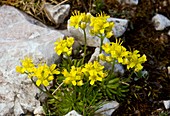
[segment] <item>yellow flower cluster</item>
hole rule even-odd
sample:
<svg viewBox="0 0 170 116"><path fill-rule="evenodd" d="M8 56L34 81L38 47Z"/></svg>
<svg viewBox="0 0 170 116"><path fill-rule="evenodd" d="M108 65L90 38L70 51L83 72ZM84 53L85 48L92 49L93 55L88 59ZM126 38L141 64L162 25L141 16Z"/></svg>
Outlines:
<svg viewBox="0 0 170 116"><path fill-rule="evenodd" d="M54 51L55 49L55 52L59 55L63 54L61 53L68 55L66 56L70 56L72 53L72 46L74 42L74 38L72 37L67 37L67 39L65 40L60 38L58 42L57 40L54 44L55 44Z"/></svg>
<svg viewBox="0 0 170 116"><path fill-rule="evenodd" d="M54 78L54 76L52 75L56 74L60 74L60 70L59 72L58 69L54 69L56 68L56 64L52 64L49 68L47 65L48 64L42 64L44 65L40 64L39 64L37 68L36 68L34 72L34 76L37 78L36 85L39 86L42 84L45 86L48 86L50 81L52 81Z"/></svg>
<svg viewBox="0 0 170 116"><path fill-rule="evenodd" d="M108 22L107 19L108 18L110 17L106 15L101 13L102 14L100 14L96 17L91 17L90 22L91 20L90 26L92 27L90 31L91 34L94 35L104 35L108 38L110 38L113 34L112 29L114 25L114 23L112 22Z"/></svg>
<svg viewBox="0 0 170 116"><path fill-rule="evenodd" d="M83 85L83 81L84 77L88 77L88 80L90 80L90 84L93 85L94 85L95 81L102 81L103 78L107 76L107 75L108 74L103 72L104 66L100 65L99 62L95 61L94 62L94 63L91 62L84 65L86 66L82 67L78 67L72 66L70 71L69 73L67 69L64 69L62 73L65 78L64 83L68 84L72 83L74 86L79 85L77 86L81 86Z"/></svg>
<svg viewBox="0 0 170 116"><path fill-rule="evenodd" d="M40 86L41 84L45 86L48 86L50 81L51 81L55 78L54 77L53 75L55 74L59 74L61 73L57 70L59 69L54 69L56 68L56 64L52 64L49 68L47 65L48 64L39 64L38 67L35 67L34 63L33 65L33 60L31 58L27 57L25 59L21 60L21 65L23 66L16 66L16 71L19 73L24 74L24 73L28 75L29 78L35 77L37 78L36 83L37 86Z"/></svg>
<svg viewBox="0 0 170 116"><path fill-rule="evenodd" d="M103 72L104 66L100 65L100 63L96 61L92 62L94 63L91 62L87 64L85 64L84 69L83 67L82 71L88 78L89 76L90 83L92 86L95 82L96 81L103 81L101 80L107 76L107 73Z"/></svg>
<svg viewBox="0 0 170 116"><path fill-rule="evenodd" d="M21 60L21 65L23 66L16 66L16 71L22 74L26 73L30 74L30 73L34 72L35 68L34 64L32 59L28 57L25 57L25 59Z"/></svg>
<svg viewBox="0 0 170 116"><path fill-rule="evenodd" d="M99 57L101 60L105 61L110 62L114 61L115 58L118 62L118 63L122 63L123 65L127 65L127 69L134 68L136 72L140 70L142 70L143 66L141 64L145 62L147 59L146 60L146 55L144 55L140 57L140 54L137 53L140 51L136 50L133 52L127 51L126 48L121 45L122 43L119 39L119 41L116 40L115 44L114 42L110 42L110 43L103 44L102 49L108 54L110 54L110 56L105 56L104 54L100 54Z"/></svg>
<svg viewBox="0 0 170 116"><path fill-rule="evenodd" d="M135 68L135 71L138 72L138 71L143 69L143 66L141 64L145 62L146 61L147 61L145 53L143 56L140 56L140 54L138 54L139 52L140 51L136 50L131 53L130 51L129 56L128 58L127 56L127 62L126 60L127 64L127 69L131 68Z"/></svg>
<svg viewBox="0 0 170 116"><path fill-rule="evenodd" d="M76 28L77 29L79 27L83 29L85 29L88 23L89 23L90 27L91 27L90 32L93 35L99 35L97 36L102 35L102 36L104 35L108 38L110 38L113 34L112 29L114 25L114 23L112 22L108 22L107 19L108 18L110 17L108 16L107 15L103 13L99 14L98 15L97 17L93 17L93 16L87 13L88 14L82 13L78 12L80 11L75 11L74 13L73 11L73 16L70 17L70 26L72 26Z"/></svg>
<svg viewBox="0 0 170 116"><path fill-rule="evenodd" d="M79 67L72 66L70 72L67 71L67 69L64 69L62 73L63 75L66 79L65 78L64 83L68 84L72 83L74 86L79 85L77 86L82 86L83 84L83 80L82 82L83 76L82 69L83 68Z"/></svg>
<svg viewBox="0 0 170 116"><path fill-rule="evenodd" d="M90 14L80 13L80 11L74 11L72 14L74 15L70 17L70 26L72 26L76 28L77 29L79 27L83 29L85 29L87 24L90 20L91 15Z"/></svg>

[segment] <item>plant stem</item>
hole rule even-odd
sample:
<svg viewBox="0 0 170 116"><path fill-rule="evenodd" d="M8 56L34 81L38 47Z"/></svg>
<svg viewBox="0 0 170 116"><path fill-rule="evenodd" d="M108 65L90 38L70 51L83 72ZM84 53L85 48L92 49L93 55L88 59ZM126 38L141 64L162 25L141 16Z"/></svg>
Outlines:
<svg viewBox="0 0 170 116"><path fill-rule="evenodd" d="M45 91L38 86L36 84L32 78L31 79L31 80L36 87L41 91L44 93L45 93L50 96L54 98L56 100L57 100L52 94L51 95L45 86L46 91Z"/></svg>
<svg viewBox="0 0 170 116"><path fill-rule="evenodd" d="M116 59L114 58L113 60L111 72L110 73L112 74L114 72L115 64Z"/></svg>
<svg viewBox="0 0 170 116"><path fill-rule="evenodd" d="M99 53L100 55L102 51L103 39L104 41L104 36L100 35L101 36L97 36L101 39L100 45L100 49ZM98 63L99 61L99 56L98 58Z"/></svg>
<svg viewBox="0 0 170 116"><path fill-rule="evenodd" d="M85 29L83 29L84 39L85 43L84 48L84 52L83 57L82 64L84 64L85 56L86 56L87 44L87 39Z"/></svg>
<svg viewBox="0 0 170 116"><path fill-rule="evenodd" d="M130 79L134 72L134 69L129 76L128 75L127 81L130 81Z"/></svg>
<svg viewBox="0 0 170 116"><path fill-rule="evenodd" d="M57 90L62 86L64 82L63 82L54 90L55 91L51 94L54 95L54 92L55 94Z"/></svg>

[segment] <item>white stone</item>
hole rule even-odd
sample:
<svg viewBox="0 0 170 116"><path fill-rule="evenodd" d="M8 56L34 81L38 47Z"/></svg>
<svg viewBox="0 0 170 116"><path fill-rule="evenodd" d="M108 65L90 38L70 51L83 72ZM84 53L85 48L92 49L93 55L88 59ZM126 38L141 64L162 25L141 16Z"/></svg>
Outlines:
<svg viewBox="0 0 170 116"><path fill-rule="evenodd" d="M37 116L38 115L45 115L44 111L42 106L37 106L39 107L36 107L33 113L35 113L33 114Z"/></svg>
<svg viewBox="0 0 170 116"><path fill-rule="evenodd" d="M95 116L101 116L99 115L106 116L111 116L114 111L119 107L119 103L115 101L111 101L105 104L99 109L95 112Z"/></svg>
<svg viewBox="0 0 170 116"><path fill-rule="evenodd" d="M136 5L140 2L137 0L116 0L120 3L124 3L132 5Z"/></svg>
<svg viewBox="0 0 170 116"><path fill-rule="evenodd" d="M83 116L79 114L74 110L71 111L64 116Z"/></svg>
<svg viewBox="0 0 170 116"><path fill-rule="evenodd" d="M170 37L170 31L169 29L168 34Z"/></svg>
<svg viewBox="0 0 170 116"><path fill-rule="evenodd" d="M156 14L152 19L152 21L154 24L156 30L164 30L165 28L170 26L170 20L166 17L165 16L160 14Z"/></svg>
<svg viewBox="0 0 170 116"><path fill-rule="evenodd" d="M29 20L25 17L26 15L20 12L20 11L13 7L4 5L5 6L0 7L0 63L0 116L11 115L15 115L17 116L24 112L33 112L34 109L40 105L39 101L35 99L35 94L40 92L38 90L27 76L16 73L15 68L18 65L20 65L20 59L23 59L26 55L30 56L37 62L40 60L45 61L49 64L53 64L52 63L59 58L54 51L54 43L58 37L64 37L64 35L58 32L45 27L36 25Z"/></svg>
<svg viewBox="0 0 170 116"><path fill-rule="evenodd" d="M170 66L167 67L168 71L168 74L170 74Z"/></svg>
<svg viewBox="0 0 170 116"><path fill-rule="evenodd" d="M164 100L163 102L166 109L169 109L170 107L170 100Z"/></svg>
<svg viewBox="0 0 170 116"><path fill-rule="evenodd" d="M114 66L114 72L112 72L116 75L121 74L119 75L123 75L125 71L124 66L123 68L122 64L116 63ZM104 66L106 70L111 70L112 68L112 64L109 63L105 61L100 61L100 63Z"/></svg>
<svg viewBox="0 0 170 116"><path fill-rule="evenodd" d="M112 18L113 17L109 18L108 17L107 21L112 22L114 22L115 26L114 25L113 32L115 37L119 37L123 35L127 28L128 24L129 21L126 19Z"/></svg>
<svg viewBox="0 0 170 116"><path fill-rule="evenodd" d="M46 4L44 5L44 9L46 13L46 14L50 21L56 24L56 28L57 27L62 23L63 23L65 19L68 15L70 10L70 5L69 4L59 5L54 5Z"/></svg>
<svg viewBox="0 0 170 116"><path fill-rule="evenodd" d="M99 54L100 52L100 48L98 47L96 47L94 52L91 56L90 60L87 62L92 62L98 59Z"/></svg>

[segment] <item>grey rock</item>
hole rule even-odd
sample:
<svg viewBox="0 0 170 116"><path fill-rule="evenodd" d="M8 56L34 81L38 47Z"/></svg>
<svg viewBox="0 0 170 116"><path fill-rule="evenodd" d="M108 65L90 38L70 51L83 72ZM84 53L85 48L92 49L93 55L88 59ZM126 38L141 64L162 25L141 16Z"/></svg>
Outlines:
<svg viewBox="0 0 170 116"><path fill-rule="evenodd" d="M74 110L71 111L64 116L83 116L79 114Z"/></svg>
<svg viewBox="0 0 170 116"><path fill-rule="evenodd" d="M154 24L156 30L164 30L165 28L170 26L170 20L166 17L165 16L160 14L156 14L152 19L152 21Z"/></svg>
<svg viewBox="0 0 170 116"><path fill-rule="evenodd" d="M170 66L167 67L168 71L168 74L170 74Z"/></svg>
<svg viewBox="0 0 170 116"><path fill-rule="evenodd" d="M56 25L57 28L61 23L63 23L65 19L68 15L70 10L70 5L69 4L61 5L55 5L45 4L44 7L45 13L46 11L47 16L51 22L55 23Z"/></svg>
<svg viewBox="0 0 170 116"><path fill-rule="evenodd" d="M170 107L170 100L164 100L163 103L166 109L169 109Z"/></svg>
<svg viewBox="0 0 170 116"><path fill-rule="evenodd" d="M39 107L36 107L34 111L34 115L38 116L39 114L39 116L43 115L41 116L45 115L44 111L42 106L37 106Z"/></svg>
<svg viewBox="0 0 170 116"><path fill-rule="evenodd" d="M110 101L110 102L105 104L99 109L95 112L96 115L94 116L111 116L114 111L119 107L119 103L115 101Z"/></svg>
<svg viewBox="0 0 170 116"><path fill-rule="evenodd" d="M124 3L132 5L137 5L139 1L140 0L116 0L120 3Z"/></svg>
<svg viewBox="0 0 170 116"><path fill-rule="evenodd" d="M48 64L52 64L59 58L54 51L54 43L57 38L65 36L64 35L54 30L33 24L30 20L27 20L26 14L24 14L15 8L13 7L4 5L0 7L0 63L0 115L4 116L7 115L13 115L17 116L24 112L33 112L34 109L40 105L39 101L35 99L35 95L40 92L33 84L30 79L28 79L26 75L23 75L16 73L15 68L18 65L20 65L20 59L23 59L26 55L31 56L36 63L40 61L47 61Z"/></svg>
<svg viewBox="0 0 170 116"><path fill-rule="evenodd" d="M169 29L168 34L170 37L170 31Z"/></svg>
<svg viewBox="0 0 170 116"><path fill-rule="evenodd" d="M96 47L94 52L91 56L90 60L87 62L92 62L98 59L99 54L100 52L100 48L98 47Z"/></svg>
<svg viewBox="0 0 170 116"><path fill-rule="evenodd" d="M115 37L119 37L123 35L127 28L128 24L129 21L125 19L113 18L108 18L107 20L110 22L114 22L115 25L112 30L113 30L114 35Z"/></svg>

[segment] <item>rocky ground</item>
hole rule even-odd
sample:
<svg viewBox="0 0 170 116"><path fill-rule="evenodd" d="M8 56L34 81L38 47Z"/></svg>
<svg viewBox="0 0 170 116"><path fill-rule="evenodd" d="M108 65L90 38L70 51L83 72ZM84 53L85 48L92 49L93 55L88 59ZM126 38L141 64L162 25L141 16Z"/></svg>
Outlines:
<svg viewBox="0 0 170 116"><path fill-rule="evenodd" d="M144 68L149 74L147 78L142 78L138 80L131 84L130 91L128 94L126 99L122 102L120 102L120 107L112 114L116 116L129 115L139 115L145 116L152 115L154 116L158 115L162 116L166 116L170 115L170 110L166 109L163 103L163 100L170 100L170 76L168 73L168 66L170 66L170 33L170 25L163 29L157 30L154 23L152 19L157 13L161 14L170 19L170 0L140 0L136 5L136 1L132 4L122 2L122 3L118 2L119 0L86 0L88 1L82 0L65 0L64 4L68 3L71 7L69 14L66 18L62 25L58 25L49 17L48 13L43 10L43 5L46 3L39 0L35 0L26 2L22 0L0 0L0 5L7 4L15 7L23 11L32 16L48 26L60 29L65 29L67 21L69 18L73 10L79 10L83 12L90 12L93 14L103 11L108 14L112 17L118 18L125 19L129 20L128 26L125 33L120 37L125 41L124 44L127 48L138 49L142 54L146 54L148 61L144 64ZM51 0L45 0L53 5L61 4L64 0L57 0L55 1ZM140 85L141 89L134 88ZM110 41L114 41L114 36Z"/></svg>

